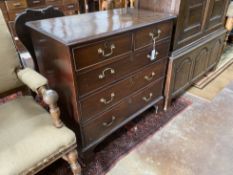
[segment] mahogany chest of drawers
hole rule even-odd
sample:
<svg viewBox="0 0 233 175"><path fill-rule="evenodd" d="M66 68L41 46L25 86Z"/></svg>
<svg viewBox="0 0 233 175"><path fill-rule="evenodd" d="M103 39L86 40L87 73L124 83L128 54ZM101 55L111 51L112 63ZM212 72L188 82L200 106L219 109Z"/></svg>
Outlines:
<svg viewBox="0 0 233 175"><path fill-rule="evenodd" d="M100 12L38 21L30 22L26 24L30 29L39 70L43 74L48 78L50 86L59 92L60 98L59 102L62 107L62 115L64 122L75 130L79 139L79 147L81 154L92 149L99 143L109 135L148 108L154 106L158 109L159 105L163 106L164 92L164 86L168 61L169 51L172 32L174 16L146 11L133 9L119 9L117 10ZM154 39L155 43L156 54L155 59L151 59L151 53L154 48Z"/></svg>

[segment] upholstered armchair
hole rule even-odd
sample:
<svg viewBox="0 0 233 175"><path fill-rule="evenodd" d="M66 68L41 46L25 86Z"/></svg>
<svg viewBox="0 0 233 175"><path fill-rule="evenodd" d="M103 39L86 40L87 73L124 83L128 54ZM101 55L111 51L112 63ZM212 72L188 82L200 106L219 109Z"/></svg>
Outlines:
<svg viewBox="0 0 233 175"><path fill-rule="evenodd" d="M229 7L228 8L227 15L226 13L227 18L225 27L227 31L226 40L226 42L228 38L233 29L233 1L231 1Z"/></svg>
<svg viewBox="0 0 233 175"><path fill-rule="evenodd" d="M0 98L22 89L26 86L39 95L48 106L49 112L35 102L32 96L21 95L20 97L0 105L0 175L21 175L34 174L38 172L55 161L60 158L64 158L70 165L74 175L80 175L81 170L77 160L78 155L76 149L76 141L75 134L63 124L60 118L60 111L57 105L58 96L56 92L47 88L47 80L40 74L29 68L22 68L10 34L1 12L0 10Z"/></svg>

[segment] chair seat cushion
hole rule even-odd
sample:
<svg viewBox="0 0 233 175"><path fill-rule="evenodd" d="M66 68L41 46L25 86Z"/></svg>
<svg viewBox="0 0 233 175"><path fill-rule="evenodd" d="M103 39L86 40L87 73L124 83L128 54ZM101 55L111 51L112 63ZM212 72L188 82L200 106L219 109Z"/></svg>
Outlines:
<svg viewBox="0 0 233 175"><path fill-rule="evenodd" d="M32 97L24 96L17 99L4 104L0 106L0 175L13 175L20 174L37 165L44 161L50 156L54 155L59 152L72 145L76 142L74 133L66 127L64 126L61 128L57 128L53 126L49 113L34 101Z"/></svg>

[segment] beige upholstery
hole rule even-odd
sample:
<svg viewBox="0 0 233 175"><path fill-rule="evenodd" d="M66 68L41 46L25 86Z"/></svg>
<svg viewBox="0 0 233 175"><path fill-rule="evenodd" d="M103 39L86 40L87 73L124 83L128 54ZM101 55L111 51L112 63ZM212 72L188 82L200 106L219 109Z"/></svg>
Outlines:
<svg viewBox="0 0 233 175"><path fill-rule="evenodd" d="M46 85L48 83L47 79L40 74L33 70L29 68L24 68L26 69L19 70L19 72L17 74L19 79L25 84L32 90L35 92L38 91L36 90L42 86Z"/></svg>
<svg viewBox="0 0 233 175"><path fill-rule="evenodd" d="M233 17L233 2L231 2L228 9L226 16L229 17Z"/></svg>
<svg viewBox="0 0 233 175"><path fill-rule="evenodd" d="M6 24L3 17L2 12L0 9L0 44L1 42L0 49L0 93L16 88L22 85L18 79L15 73L15 68L20 66L19 58L16 51L10 34Z"/></svg>
<svg viewBox="0 0 233 175"><path fill-rule="evenodd" d="M75 143L75 137L74 133L65 127L59 129L54 127L51 122L50 115L29 96L25 96L9 102L0 106L0 175L18 175L19 173L29 169L37 164L41 162L43 163L43 159L50 156L55 153Z"/></svg>

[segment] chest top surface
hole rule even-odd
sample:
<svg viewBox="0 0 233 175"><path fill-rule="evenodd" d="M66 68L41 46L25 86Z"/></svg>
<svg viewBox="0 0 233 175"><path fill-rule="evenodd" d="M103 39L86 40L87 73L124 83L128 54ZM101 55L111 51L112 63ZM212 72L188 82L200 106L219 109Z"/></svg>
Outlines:
<svg viewBox="0 0 233 175"><path fill-rule="evenodd" d="M88 41L124 32L134 29L149 25L150 24L159 22L175 18L175 16L170 14L166 14L149 11L144 10L132 9L116 9L116 10L97 12L72 16L68 16L50 19L28 22L27 25L28 27L54 39L66 45L69 45L81 43L85 41Z"/></svg>

